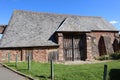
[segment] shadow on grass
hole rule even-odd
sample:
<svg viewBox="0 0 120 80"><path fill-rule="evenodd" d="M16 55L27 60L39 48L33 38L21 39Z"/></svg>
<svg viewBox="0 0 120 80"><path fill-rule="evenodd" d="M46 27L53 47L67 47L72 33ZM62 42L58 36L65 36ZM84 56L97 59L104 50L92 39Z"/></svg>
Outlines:
<svg viewBox="0 0 120 80"><path fill-rule="evenodd" d="M120 69L111 69L109 73L109 80L120 80Z"/></svg>
<svg viewBox="0 0 120 80"><path fill-rule="evenodd" d="M28 69L16 69L19 71L28 71Z"/></svg>
<svg viewBox="0 0 120 80"><path fill-rule="evenodd" d="M43 79L44 80L51 79L51 77L49 77L42 75L37 75L34 77L38 77L40 80Z"/></svg>
<svg viewBox="0 0 120 80"><path fill-rule="evenodd" d="M30 74L31 72L27 69L18 69L16 70L22 72L26 74Z"/></svg>
<svg viewBox="0 0 120 80"><path fill-rule="evenodd" d="M15 64L7 64L7 66L11 67L15 67Z"/></svg>

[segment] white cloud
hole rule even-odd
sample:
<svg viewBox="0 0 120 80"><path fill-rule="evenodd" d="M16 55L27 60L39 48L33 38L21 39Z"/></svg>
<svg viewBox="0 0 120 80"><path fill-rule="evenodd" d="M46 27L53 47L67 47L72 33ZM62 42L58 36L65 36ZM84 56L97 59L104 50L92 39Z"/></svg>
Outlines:
<svg viewBox="0 0 120 80"><path fill-rule="evenodd" d="M120 30L120 21L114 20L113 20L109 22L113 25L114 25L115 28L119 30Z"/></svg>
<svg viewBox="0 0 120 80"><path fill-rule="evenodd" d="M112 24L116 24L120 22L114 20L109 22Z"/></svg>

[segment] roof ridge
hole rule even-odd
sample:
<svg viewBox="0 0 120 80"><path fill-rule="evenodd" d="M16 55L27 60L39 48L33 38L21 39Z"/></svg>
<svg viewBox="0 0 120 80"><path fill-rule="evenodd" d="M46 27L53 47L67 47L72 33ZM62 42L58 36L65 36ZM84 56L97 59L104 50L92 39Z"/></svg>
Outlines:
<svg viewBox="0 0 120 80"><path fill-rule="evenodd" d="M27 13L40 14L46 14L55 15L64 16L73 17L71 16L76 17L90 17L101 18L103 17L97 16L85 16L72 14L64 14L56 13L52 12L54 13L50 12L40 12L27 10L14 10L14 12L23 12Z"/></svg>
<svg viewBox="0 0 120 80"><path fill-rule="evenodd" d="M23 12L27 13L40 14L44 14L57 15L62 15L60 16L65 15L68 16L66 14L62 14L49 12L39 12L35 11L23 10L14 10L14 12Z"/></svg>

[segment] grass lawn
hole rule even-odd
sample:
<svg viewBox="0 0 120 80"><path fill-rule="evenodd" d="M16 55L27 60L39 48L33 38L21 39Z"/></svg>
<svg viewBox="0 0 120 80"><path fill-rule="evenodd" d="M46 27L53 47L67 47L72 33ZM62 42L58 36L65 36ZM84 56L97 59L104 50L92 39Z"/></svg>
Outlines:
<svg viewBox="0 0 120 80"><path fill-rule="evenodd" d="M104 64L107 64L108 66L108 73L107 78L109 77L109 73L111 69L116 69L120 70L120 60L116 60L114 61L102 63L90 64L73 65L68 65L58 64L54 64L54 68L55 80L103 80L103 74ZM31 76L38 79L39 80L48 80L48 78L50 75L50 64L48 63L44 63L32 62L31 64L31 68L29 72L27 69L27 62L19 62L18 65L17 69L15 66L15 63L6 63L9 67L13 68L21 72ZM113 71L115 73L111 73L113 74L117 73Z"/></svg>

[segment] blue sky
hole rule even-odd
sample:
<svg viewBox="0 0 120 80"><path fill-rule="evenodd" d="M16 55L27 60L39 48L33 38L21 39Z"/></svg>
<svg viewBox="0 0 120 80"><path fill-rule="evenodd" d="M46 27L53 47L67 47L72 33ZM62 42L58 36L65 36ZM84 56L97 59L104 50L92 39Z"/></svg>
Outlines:
<svg viewBox="0 0 120 80"><path fill-rule="evenodd" d="M48 12L52 13L67 14L77 15L84 16L100 16L104 18L114 25L116 28L120 30L120 0L0 0L0 24L8 24L8 23L13 11L16 10L26 10L38 12Z"/></svg>

